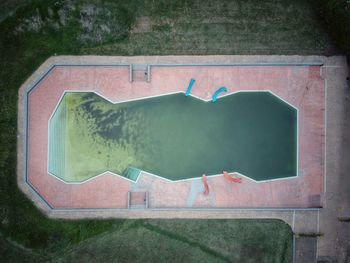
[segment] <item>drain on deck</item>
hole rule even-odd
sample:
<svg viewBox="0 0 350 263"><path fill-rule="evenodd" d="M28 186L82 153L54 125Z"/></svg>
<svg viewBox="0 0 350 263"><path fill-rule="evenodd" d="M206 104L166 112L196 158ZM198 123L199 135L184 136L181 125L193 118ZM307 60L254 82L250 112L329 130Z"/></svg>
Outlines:
<svg viewBox="0 0 350 263"><path fill-rule="evenodd" d="M130 73L129 79L131 83L132 82L141 81L150 82L150 67L149 65L141 64L137 64L135 65L131 64L129 69Z"/></svg>
<svg viewBox="0 0 350 263"><path fill-rule="evenodd" d="M128 195L128 209L147 209L148 207L148 192L130 192L129 190Z"/></svg>

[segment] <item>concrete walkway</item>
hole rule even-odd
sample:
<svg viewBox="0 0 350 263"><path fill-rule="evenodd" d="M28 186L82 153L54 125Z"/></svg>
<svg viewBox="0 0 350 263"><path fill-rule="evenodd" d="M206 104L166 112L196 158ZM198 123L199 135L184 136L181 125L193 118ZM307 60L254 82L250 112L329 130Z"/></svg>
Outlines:
<svg viewBox="0 0 350 263"><path fill-rule="evenodd" d="M314 61L303 63L303 61L292 64L288 60L282 63L267 63L257 61L253 63L241 62L232 57L232 61L225 61L226 57L201 57L201 62L207 66L189 65L182 65L182 57L173 57L173 63L163 64L170 58L159 58L157 65L153 64L155 57L148 57L146 62L151 69L145 72L151 81L130 81L129 77L134 75L132 69L137 67L133 65L134 59L129 58L129 62L123 62L126 58L113 57L113 64L109 57L91 57L80 59L80 57L53 57L45 62L47 72L43 72L44 78L32 85L27 85L28 97L23 101L27 103L27 127L20 136L28 147L18 152L27 151L26 181L52 209L71 209L75 208L96 209L106 208L113 209L126 209L128 205L127 196L130 191L137 186L138 190L149 192L149 208L302 208L322 208L321 196L323 191L325 115L325 81L320 75L322 62ZM135 183L108 171L82 183L66 183L48 172L48 126L52 113L63 94L70 90L79 91L92 90L114 102L118 102L168 94L184 91L190 78L196 78L199 86L190 94L203 100L209 99L219 85L229 88L227 94L245 91L268 91L298 109L298 176L276 180L270 180L257 182L245 177L241 185L229 184L222 175L207 177L211 189L209 196L204 196L201 191L194 191L192 182L197 181L202 185L201 178L172 182L143 171Z"/></svg>
<svg viewBox="0 0 350 263"><path fill-rule="evenodd" d="M334 62L327 64L323 68L323 74L326 78L327 114L326 153L326 161L324 207L320 212L320 232L324 235L318 239L318 256L330 262L350 262L350 222L341 222L339 218L350 218L350 178L349 174L350 168L350 164L349 160L350 154L350 88L346 80L348 72L345 57L328 58Z"/></svg>

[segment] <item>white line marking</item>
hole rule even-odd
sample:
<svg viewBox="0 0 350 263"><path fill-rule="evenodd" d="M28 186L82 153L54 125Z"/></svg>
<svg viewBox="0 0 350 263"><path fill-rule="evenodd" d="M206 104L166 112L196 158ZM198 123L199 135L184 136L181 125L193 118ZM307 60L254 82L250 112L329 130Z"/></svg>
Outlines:
<svg viewBox="0 0 350 263"><path fill-rule="evenodd" d="M293 233L295 230L295 216L296 212L297 211L293 210L293 216L292 227Z"/></svg>
<svg viewBox="0 0 350 263"><path fill-rule="evenodd" d="M295 263L296 259L295 260L295 255L296 251L295 246L296 241L295 240L295 235L293 232L293 250L292 254L293 252L292 258L293 256L292 262Z"/></svg>
<svg viewBox="0 0 350 263"><path fill-rule="evenodd" d="M325 79L325 99L324 120L324 195L326 192L326 188L327 182L326 177L327 179L327 79ZM325 199L324 197L324 201L325 203Z"/></svg>

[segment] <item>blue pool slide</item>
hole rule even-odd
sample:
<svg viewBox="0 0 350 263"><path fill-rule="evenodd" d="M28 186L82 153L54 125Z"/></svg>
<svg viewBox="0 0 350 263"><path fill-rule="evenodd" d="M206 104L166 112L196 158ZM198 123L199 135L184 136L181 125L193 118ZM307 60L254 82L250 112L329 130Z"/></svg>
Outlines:
<svg viewBox="0 0 350 263"><path fill-rule="evenodd" d="M225 87L221 87L217 90L216 90L212 96L212 102L216 102L217 98L218 95L223 92L227 92L227 88Z"/></svg>
<svg viewBox="0 0 350 263"><path fill-rule="evenodd" d="M195 79L191 79L188 87L186 91L185 96L189 96L190 93L193 86L195 82Z"/></svg>

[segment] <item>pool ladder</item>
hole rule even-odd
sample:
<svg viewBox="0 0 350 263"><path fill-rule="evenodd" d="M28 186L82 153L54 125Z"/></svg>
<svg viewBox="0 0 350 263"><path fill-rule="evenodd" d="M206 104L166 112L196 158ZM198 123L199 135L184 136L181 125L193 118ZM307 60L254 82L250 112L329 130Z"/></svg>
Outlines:
<svg viewBox="0 0 350 263"><path fill-rule="evenodd" d="M150 65L142 64L130 64L129 67L129 81L132 82L150 82L151 78L150 67Z"/></svg>

